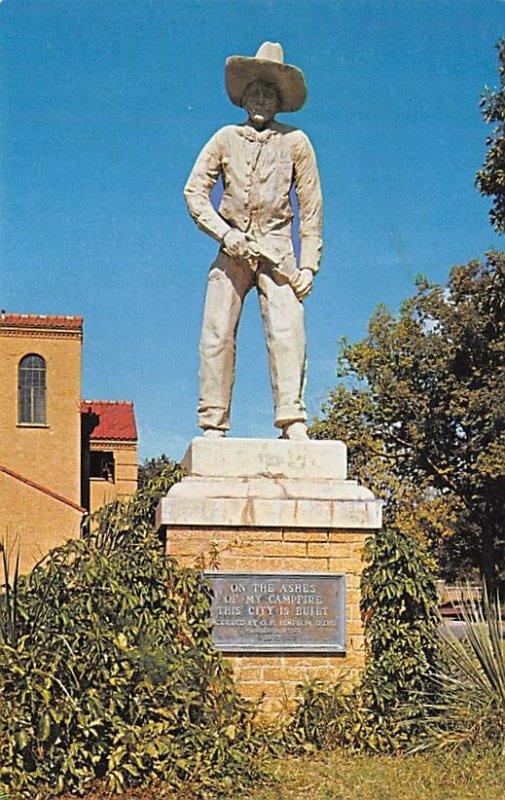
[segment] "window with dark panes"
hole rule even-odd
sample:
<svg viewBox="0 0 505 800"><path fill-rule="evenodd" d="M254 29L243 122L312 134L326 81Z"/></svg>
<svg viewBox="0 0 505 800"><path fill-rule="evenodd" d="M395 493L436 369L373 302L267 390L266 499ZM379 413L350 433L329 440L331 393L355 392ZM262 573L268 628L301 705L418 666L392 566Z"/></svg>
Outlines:
<svg viewBox="0 0 505 800"><path fill-rule="evenodd" d="M112 451L90 451L90 478L97 478L114 483L115 479L115 470L114 455Z"/></svg>
<svg viewBox="0 0 505 800"><path fill-rule="evenodd" d="M20 424L46 424L46 362L41 356L34 354L26 355L20 362L19 369L18 391L19 395L18 420Z"/></svg>

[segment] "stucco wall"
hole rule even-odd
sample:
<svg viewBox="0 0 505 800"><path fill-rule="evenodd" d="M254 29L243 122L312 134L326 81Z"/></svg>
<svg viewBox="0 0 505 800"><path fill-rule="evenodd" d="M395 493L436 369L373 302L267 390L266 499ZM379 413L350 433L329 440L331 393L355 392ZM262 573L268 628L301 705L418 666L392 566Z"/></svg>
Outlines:
<svg viewBox="0 0 505 800"><path fill-rule="evenodd" d="M81 330L65 330L0 328L0 465L9 469L62 496L76 505L80 505L80 405L81 383ZM0 537L20 537L23 568L29 569L42 552L78 533L81 516L78 511L51 497L4 474L0 484ZM27 354L41 355L46 362L47 402L47 420L44 426L22 425L18 424L18 369L20 360Z"/></svg>

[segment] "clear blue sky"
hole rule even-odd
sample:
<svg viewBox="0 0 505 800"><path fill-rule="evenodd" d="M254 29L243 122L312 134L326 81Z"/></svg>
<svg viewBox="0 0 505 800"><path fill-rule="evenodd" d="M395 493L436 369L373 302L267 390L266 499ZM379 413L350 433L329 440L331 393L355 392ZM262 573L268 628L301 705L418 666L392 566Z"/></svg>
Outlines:
<svg viewBox="0 0 505 800"><path fill-rule="evenodd" d="M197 430L196 413L199 329L207 271L217 247L188 218L181 191L198 150L219 126L242 119L242 112L229 102L223 84L224 59L231 54L252 55L265 38L283 43L287 61L304 69L309 89L307 104L300 113L280 117L303 128L313 141L319 161L325 199L325 254L315 290L306 304L309 357L308 407L313 415L334 383L338 337L363 337L369 316L379 301L394 309L411 293L417 272L445 282L450 267L501 245L487 221L488 204L474 189L474 174L484 160L487 130L477 107L484 84L498 83L496 42L505 32L505 3L495 0L184 0L4 0L0 4L0 306L11 312L84 315L83 397L95 399L129 399L135 402L142 458L166 452L178 459ZM256 295L250 294L241 324L232 434L239 436L275 435L266 356Z"/></svg>

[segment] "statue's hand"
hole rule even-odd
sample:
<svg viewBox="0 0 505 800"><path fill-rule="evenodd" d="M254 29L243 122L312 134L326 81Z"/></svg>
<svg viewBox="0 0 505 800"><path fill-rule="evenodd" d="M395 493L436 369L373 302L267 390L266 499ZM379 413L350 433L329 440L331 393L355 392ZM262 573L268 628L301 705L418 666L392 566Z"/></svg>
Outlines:
<svg viewBox="0 0 505 800"><path fill-rule="evenodd" d="M296 276L291 281L292 287L298 299L303 300L310 294L313 284L313 271L307 268L304 268L298 272Z"/></svg>
<svg viewBox="0 0 505 800"><path fill-rule="evenodd" d="M222 240L222 244L225 252L232 257L237 258L246 258L250 255L249 250L249 243L246 234L239 230L231 228L225 235Z"/></svg>

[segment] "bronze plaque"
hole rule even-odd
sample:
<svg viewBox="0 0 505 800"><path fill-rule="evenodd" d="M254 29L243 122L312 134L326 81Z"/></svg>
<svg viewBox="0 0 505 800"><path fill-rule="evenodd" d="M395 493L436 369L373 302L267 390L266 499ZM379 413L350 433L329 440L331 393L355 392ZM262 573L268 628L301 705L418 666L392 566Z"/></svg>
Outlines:
<svg viewBox="0 0 505 800"><path fill-rule="evenodd" d="M213 641L215 648L227 652L264 652L268 651L289 652L345 652L345 575L322 573L285 573L265 574L208 572L204 575L211 585L213 594L211 611L213 627Z"/></svg>

